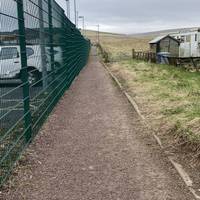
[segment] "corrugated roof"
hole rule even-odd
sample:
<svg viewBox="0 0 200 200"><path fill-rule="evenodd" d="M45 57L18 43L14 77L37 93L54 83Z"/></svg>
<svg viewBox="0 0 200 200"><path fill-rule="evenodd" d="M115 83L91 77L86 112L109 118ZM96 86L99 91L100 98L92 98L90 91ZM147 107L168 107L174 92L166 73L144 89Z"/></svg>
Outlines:
<svg viewBox="0 0 200 200"><path fill-rule="evenodd" d="M161 36L157 37L149 42L149 44L153 44L157 43L166 37L170 35L163 35L165 36Z"/></svg>

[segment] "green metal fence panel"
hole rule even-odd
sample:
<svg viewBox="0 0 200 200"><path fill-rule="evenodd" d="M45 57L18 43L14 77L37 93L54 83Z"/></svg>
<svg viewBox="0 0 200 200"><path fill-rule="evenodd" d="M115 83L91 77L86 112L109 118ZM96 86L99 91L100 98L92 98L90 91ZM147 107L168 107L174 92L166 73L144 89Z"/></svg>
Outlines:
<svg viewBox="0 0 200 200"><path fill-rule="evenodd" d="M4 183L24 149L30 144L49 114L65 91L69 88L74 79L85 65L87 62L90 50L90 41L83 37L80 32L70 20L66 17L63 9L53 0L0 0L0 184Z"/></svg>

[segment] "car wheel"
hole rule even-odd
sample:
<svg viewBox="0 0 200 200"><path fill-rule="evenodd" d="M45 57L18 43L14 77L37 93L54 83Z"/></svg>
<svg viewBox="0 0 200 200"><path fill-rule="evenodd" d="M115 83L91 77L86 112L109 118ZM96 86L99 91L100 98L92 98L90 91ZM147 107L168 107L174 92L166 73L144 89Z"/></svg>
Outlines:
<svg viewBox="0 0 200 200"><path fill-rule="evenodd" d="M33 68L33 70L29 70L28 73L29 77L28 75L28 81L30 85L32 85L36 83L40 80L40 76L41 77L39 72L34 70Z"/></svg>
<svg viewBox="0 0 200 200"><path fill-rule="evenodd" d="M56 68L54 70L57 75L59 73L61 69L61 65L60 64L56 62L54 66Z"/></svg>

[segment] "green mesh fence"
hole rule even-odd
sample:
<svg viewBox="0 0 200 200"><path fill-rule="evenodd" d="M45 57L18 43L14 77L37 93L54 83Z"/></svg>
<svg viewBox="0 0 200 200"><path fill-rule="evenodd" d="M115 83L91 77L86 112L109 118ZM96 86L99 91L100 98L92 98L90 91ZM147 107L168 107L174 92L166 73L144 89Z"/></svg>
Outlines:
<svg viewBox="0 0 200 200"><path fill-rule="evenodd" d="M90 49L90 41L83 37L79 31L71 21L65 16L64 11L54 0L0 0L0 184L2 185L12 170L21 153L29 144L37 133L44 121L65 91L71 84L74 79L87 62Z"/></svg>

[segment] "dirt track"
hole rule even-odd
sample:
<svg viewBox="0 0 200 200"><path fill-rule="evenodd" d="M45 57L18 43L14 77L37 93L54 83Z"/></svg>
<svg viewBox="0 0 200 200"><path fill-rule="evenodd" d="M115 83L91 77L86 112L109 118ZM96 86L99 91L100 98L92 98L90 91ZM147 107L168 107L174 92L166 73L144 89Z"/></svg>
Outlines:
<svg viewBox="0 0 200 200"><path fill-rule="evenodd" d="M28 170L21 170L15 180L16 185L10 189L2 198L9 200L87 200L194 200L186 188L149 133L140 121L137 115L111 79L103 67L98 61L97 57L93 55L88 65L82 72L71 88L62 99L46 123L38 136L30 148L31 155Z"/></svg>

